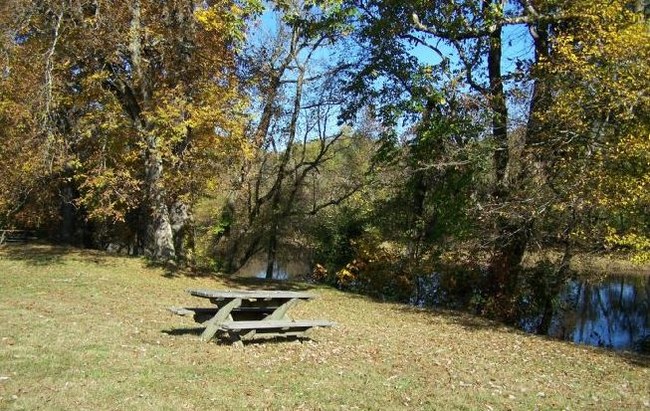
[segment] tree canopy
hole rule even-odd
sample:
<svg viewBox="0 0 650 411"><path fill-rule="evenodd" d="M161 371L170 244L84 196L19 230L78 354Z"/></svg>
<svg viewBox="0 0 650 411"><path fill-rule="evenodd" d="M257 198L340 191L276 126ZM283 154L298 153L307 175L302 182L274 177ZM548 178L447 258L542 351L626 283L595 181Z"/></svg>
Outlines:
<svg viewBox="0 0 650 411"><path fill-rule="evenodd" d="M148 256L153 260L235 271L256 255L265 255L268 278L283 253L308 255L317 277L347 287L403 299L416 292L427 272L448 273L446 286L466 291L479 310L512 321L522 293L530 287L524 256L532 250L554 249L562 256L550 262L552 279L543 286L555 288L569 276L568 263L576 251L629 250L637 261L647 259L650 252L650 95L650 37L646 0L463 0L409 1L386 0L180 1L132 0L7 0L0 5L0 227L40 229L60 241Z"/></svg>

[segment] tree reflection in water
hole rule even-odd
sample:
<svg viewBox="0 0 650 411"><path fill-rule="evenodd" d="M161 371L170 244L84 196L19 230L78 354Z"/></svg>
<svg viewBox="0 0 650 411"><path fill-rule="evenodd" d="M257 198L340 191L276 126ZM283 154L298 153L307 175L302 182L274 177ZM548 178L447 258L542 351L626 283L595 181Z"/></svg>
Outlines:
<svg viewBox="0 0 650 411"><path fill-rule="evenodd" d="M579 343L610 348L618 350L627 349L645 349L650 333L650 276L609 276L601 281L594 283L578 280L570 281L559 297L559 303L548 332L550 336Z"/></svg>

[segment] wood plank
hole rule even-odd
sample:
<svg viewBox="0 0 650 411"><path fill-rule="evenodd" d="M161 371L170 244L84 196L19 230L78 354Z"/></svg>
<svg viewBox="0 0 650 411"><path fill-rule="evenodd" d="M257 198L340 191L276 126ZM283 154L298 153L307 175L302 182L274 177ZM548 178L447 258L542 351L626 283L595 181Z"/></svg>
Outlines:
<svg viewBox="0 0 650 411"><path fill-rule="evenodd" d="M215 316L219 309L218 307L169 307L168 310L178 315L185 316L193 316L194 321L198 323L204 323L208 321Z"/></svg>
<svg viewBox="0 0 650 411"><path fill-rule="evenodd" d="M214 336L220 327L220 326L226 319L230 318L231 312L234 308L241 306L241 299L235 298L227 304L220 308L214 317L206 322L206 328L201 336L201 340L206 341L210 341Z"/></svg>
<svg viewBox="0 0 650 411"><path fill-rule="evenodd" d="M168 307L168 310L175 314L183 316L188 316L196 314L216 314L220 308L215 306L216 307ZM264 307L258 306L241 306L239 307L233 308L232 312L242 312L265 313L273 313L279 306Z"/></svg>
<svg viewBox="0 0 650 411"><path fill-rule="evenodd" d="M300 338L308 336L307 330L295 331L285 331L279 332L272 330L264 330L267 331L262 333L258 332L250 337L247 335L241 336L240 341L246 341L254 339L271 338L281 338L296 337Z"/></svg>
<svg viewBox="0 0 650 411"><path fill-rule="evenodd" d="M201 324L205 323L214 317L219 310L219 307L213 306L215 307L168 307L167 309L174 314L187 317L193 317L194 321ZM232 309L230 313L236 321L243 321L262 320L266 318L279 307L243 307L239 306Z"/></svg>
<svg viewBox="0 0 650 411"><path fill-rule="evenodd" d="M294 298L285 302L279 307L270 314L264 321L279 320L285 320L287 310L297 304L301 300Z"/></svg>
<svg viewBox="0 0 650 411"><path fill-rule="evenodd" d="M37 238L34 231L30 230L10 230L0 229L0 245L6 243L22 243L33 240L36 240Z"/></svg>
<svg viewBox="0 0 650 411"><path fill-rule="evenodd" d="M291 299L295 298L300 299L311 299L316 298L316 295L308 292L282 291L254 290L219 290L197 289L188 289L187 292L192 295L198 297L221 300L237 298L246 299L264 299L268 300L281 299Z"/></svg>
<svg viewBox="0 0 650 411"><path fill-rule="evenodd" d="M283 329L290 330L300 328L327 327L331 327L335 325L335 323L324 320L263 320L261 321L239 321L225 322L220 325L220 328L230 331L239 330L253 330L276 329L282 330Z"/></svg>
<svg viewBox="0 0 650 411"><path fill-rule="evenodd" d="M260 306L242 306L233 310L233 312L243 312L264 313L271 313L275 311L279 306L270 306L266 307Z"/></svg>
<svg viewBox="0 0 650 411"><path fill-rule="evenodd" d="M182 307L168 307L168 310L175 314L182 316L193 316L196 312L192 309L190 309Z"/></svg>

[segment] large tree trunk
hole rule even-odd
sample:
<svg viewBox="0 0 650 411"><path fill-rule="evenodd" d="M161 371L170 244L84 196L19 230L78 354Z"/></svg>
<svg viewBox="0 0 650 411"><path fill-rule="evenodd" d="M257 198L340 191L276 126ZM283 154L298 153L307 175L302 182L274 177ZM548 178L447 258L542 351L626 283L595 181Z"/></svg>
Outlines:
<svg viewBox="0 0 650 411"><path fill-rule="evenodd" d="M495 192L495 197L500 197L506 194L508 180L507 171L510 151L509 147L507 127L508 109L504 90L501 70L502 48L502 31L499 26L491 34L489 38L489 48L487 61L489 82L490 87L489 94L489 102L492 114L492 133L497 147L494 153L494 159L497 188ZM486 6L492 2L488 0L485 1Z"/></svg>
<svg viewBox="0 0 650 411"><path fill-rule="evenodd" d="M75 188L67 181L60 190L61 205L60 206L60 213L61 221L58 236L61 242L65 244L75 244L79 243L79 239L77 235L77 226L78 222L77 209L74 204L76 197Z"/></svg>
<svg viewBox="0 0 650 411"><path fill-rule="evenodd" d="M278 232L277 227L277 223L278 222L274 221L269 234L269 238L267 252L267 258L266 279L272 279L273 277L274 268L276 264L277 256Z"/></svg>
<svg viewBox="0 0 650 411"><path fill-rule="evenodd" d="M171 208L170 215L171 226L173 235L174 247L179 263L186 264L192 261L191 254L194 247L194 238L192 230L192 214L189 205L181 201L177 200Z"/></svg>
<svg viewBox="0 0 650 411"><path fill-rule="evenodd" d="M144 153L146 206L148 210L145 244L145 254L154 261L165 262L175 260L176 256L174 245L172 229L166 195L162 179L163 175L163 164L158 145L158 138L151 133L141 115L141 111L137 102L133 102L134 109L132 115L140 135L144 137L146 148ZM143 106L148 107L151 97L150 82L148 81L142 56L142 40L141 7L140 0L134 0L131 6L130 42L129 48L133 70L133 79L134 91L138 92Z"/></svg>
<svg viewBox="0 0 650 411"><path fill-rule="evenodd" d="M166 197L162 180L163 166L162 159L157 149L157 140L155 136L148 135L146 138L147 147L146 152L145 171L146 175L145 180L147 199L147 204L149 208L149 220L147 223L147 236L145 246L145 254L155 261L164 262L175 260L176 256L171 222L169 210L166 203Z"/></svg>
<svg viewBox="0 0 650 411"><path fill-rule="evenodd" d="M511 189L514 177L509 174L509 167L511 163L507 125L508 111L501 70L502 48L502 30L499 26L491 34L489 38L489 46L487 62L490 87L490 103L492 114L492 134L496 142L497 148L494 154L494 160L496 183L493 195L496 204L503 205L510 201ZM513 216L506 216L498 219L496 223L496 227L498 238L494 248L494 254L489 267L489 291L492 297L496 299L499 306L498 311L510 311L509 304L517 283L523 257L528 241L528 230L519 223L513 220ZM484 7L485 11L492 6L493 0L484 0ZM496 313L510 317L507 312Z"/></svg>
<svg viewBox="0 0 650 411"><path fill-rule="evenodd" d="M548 85L542 79L534 80L526 132L525 143L529 146L538 142L538 135L540 131L540 125L538 119L538 113L543 113L550 102L551 98ZM541 59L545 59L549 57L549 24L545 21L532 26L530 30L534 41L535 53L535 62L538 63Z"/></svg>
<svg viewBox="0 0 650 411"><path fill-rule="evenodd" d="M487 291L494 300L493 310L492 314L496 315L507 321L512 321L516 319L515 307L512 305L521 269L521 265L529 239L528 235L529 231L525 224L516 224L505 219L497 222L498 230L498 240L489 266Z"/></svg>

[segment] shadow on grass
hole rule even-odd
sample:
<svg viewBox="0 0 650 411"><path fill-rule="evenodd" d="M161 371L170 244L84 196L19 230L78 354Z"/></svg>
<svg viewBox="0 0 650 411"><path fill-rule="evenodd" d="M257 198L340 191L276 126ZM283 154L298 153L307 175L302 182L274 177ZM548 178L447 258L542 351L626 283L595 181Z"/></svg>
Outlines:
<svg viewBox="0 0 650 411"><path fill-rule="evenodd" d="M627 362L632 365L646 368L650 368L650 354L640 354L625 352L622 353L617 353L616 352L617 356L624 358L623 359Z"/></svg>
<svg viewBox="0 0 650 411"><path fill-rule="evenodd" d="M313 342L314 340L308 337L286 336L288 337L264 337L243 342L244 346L255 345L273 345L277 344L298 343ZM231 345L232 343L227 339L219 339L214 341L219 345Z"/></svg>
<svg viewBox="0 0 650 411"><path fill-rule="evenodd" d="M573 342L560 339L545 335L527 333L515 327L496 321L480 317L467 312L436 308L422 308L406 305L398 307L399 312L412 313L416 313L420 315L427 315L445 319L451 323L461 326L466 330L472 332L488 331L496 333L513 334L518 334L542 339L572 346L577 346ZM627 351L617 351L610 349L599 347L595 347L584 344L579 346L589 349L599 350L601 354L621 358L631 365L646 368L650 368L650 355L646 354Z"/></svg>
<svg viewBox="0 0 650 411"><path fill-rule="evenodd" d="M272 290L295 291L306 291L312 289L317 288L317 285L299 281L285 280L272 280L250 277L243 277L221 273L217 273L208 271L198 271L174 267L173 265L165 265L149 263L148 267L156 267L163 268L163 277L167 279L173 279L181 277L196 278L212 278L216 280L221 284L217 287L221 289L225 287L231 289L254 290Z"/></svg>
<svg viewBox="0 0 650 411"><path fill-rule="evenodd" d="M16 261L24 261L26 264L36 266L44 266L56 264L63 264L64 259L76 256L78 261L91 262L100 265L111 265L111 256L100 250L78 248L71 246L58 245L41 242L40 243L20 244L8 244L0 246L0 256L5 259ZM123 255L115 255L119 257L128 257Z"/></svg>
<svg viewBox="0 0 650 411"><path fill-rule="evenodd" d="M162 333L172 336L193 335L200 336L205 328L203 327L188 327L184 328L177 328L165 330L162 330Z"/></svg>
<svg viewBox="0 0 650 411"><path fill-rule="evenodd" d="M38 244L8 244L0 247L0 254L4 259L16 261L23 261L30 265L39 266L44 266L54 264L61 264L64 256L70 253L71 249L67 247Z"/></svg>
<svg viewBox="0 0 650 411"><path fill-rule="evenodd" d="M432 315L438 317L443 317L452 323L460 326L469 331L478 331L487 330L505 332L515 331L516 327L511 327L503 323L478 316L472 314L461 310L456 311L451 309L430 307L424 308L417 307L405 304L399 307L399 311L411 314L412 313L427 315Z"/></svg>
<svg viewBox="0 0 650 411"><path fill-rule="evenodd" d="M152 269L161 269L163 272L162 277L169 279L173 279L182 277L195 278L208 278L213 276L215 274L205 271L192 269L182 266L178 266L174 261L166 262L159 262L151 260L146 257L142 257L146 262L145 267Z"/></svg>
<svg viewBox="0 0 650 411"><path fill-rule="evenodd" d="M230 287L248 289L275 290L304 291L315 288L315 285L303 282L282 280L270 280L254 278L227 276L220 276L219 279Z"/></svg>

